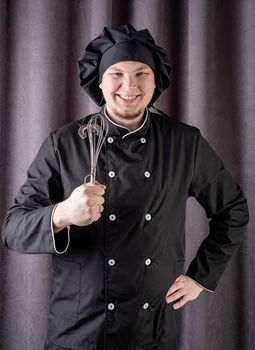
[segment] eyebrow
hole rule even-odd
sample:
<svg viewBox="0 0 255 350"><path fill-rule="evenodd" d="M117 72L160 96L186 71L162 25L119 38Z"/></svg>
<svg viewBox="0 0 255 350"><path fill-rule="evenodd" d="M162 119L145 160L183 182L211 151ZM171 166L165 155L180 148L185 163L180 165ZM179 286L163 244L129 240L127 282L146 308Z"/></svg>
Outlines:
<svg viewBox="0 0 255 350"><path fill-rule="evenodd" d="M122 69L113 67L109 67L109 71L115 71L122 72L126 70L124 69ZM143 65L139 66L136 70L135 68L135 72L139 71L140 70L149 69L149 67L145 65Z"/></svg>

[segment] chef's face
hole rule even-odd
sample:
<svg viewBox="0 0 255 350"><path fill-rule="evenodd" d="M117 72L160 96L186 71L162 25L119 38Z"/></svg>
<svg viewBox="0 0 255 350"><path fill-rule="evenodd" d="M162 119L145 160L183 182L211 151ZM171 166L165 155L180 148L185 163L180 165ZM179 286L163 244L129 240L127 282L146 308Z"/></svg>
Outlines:
<svg viewBox="0 0 255 350"><path fill-rule="evenodd" d="M106 103L106 107L108 115L114 122L132 129L138 127L142 124L145 109L151 100L154 93L155 85L154 73L150 67L143 63L135 61L126 61L122 62L119 62L111 66L104 72L100 86Z"/></svg>

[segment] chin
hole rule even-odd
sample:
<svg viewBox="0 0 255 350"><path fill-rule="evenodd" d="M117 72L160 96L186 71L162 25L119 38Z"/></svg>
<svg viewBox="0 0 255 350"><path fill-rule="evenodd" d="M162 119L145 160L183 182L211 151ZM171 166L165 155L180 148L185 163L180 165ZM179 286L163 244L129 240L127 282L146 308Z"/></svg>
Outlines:
<svg viewBox="0 0 255 350"><path fill-rule="evenodd" d="M134 108L130 107L122 108L124 107L117 107L112 109L113 113L118 116L127 119L131 119L139 117L140 115L144 113L145 109L145 107L138 107Z"/></svg>
<svg viewBox="0 0 255 350"><path fill-rule="evenodd" d="M115 115L121 118L129 120L138 118L140 116L144 113L144 109L143 109L136 111L132 112L128 111L129 112L121 111L116 111Z"/></svg>

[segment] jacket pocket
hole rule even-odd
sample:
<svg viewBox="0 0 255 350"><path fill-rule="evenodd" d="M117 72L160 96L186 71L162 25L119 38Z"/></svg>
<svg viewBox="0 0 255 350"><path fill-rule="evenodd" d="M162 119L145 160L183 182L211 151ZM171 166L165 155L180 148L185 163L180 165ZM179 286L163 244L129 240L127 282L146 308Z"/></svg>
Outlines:
<svg viewBox="0 0 255 350"><path fill-rule="evenodd" d="M180 328L181 322L181 309L174 310L172 307L173 304L177 302L178 301L176 301L169 304L165 304L165 311L166 329L167 337L170 342L172 335L173 337ZM174 278L173 283L176 278L182 274L183 274L184 265L185 261L183 260L179 260L181 261L175 261L174 266Z"/></svg>
<svg viewBox="0 0 255 350"><path fill-rule="evenodd" d="M60 346L58 346L52 343L47 339L46 343L44 345L44 349L42 350L72 350L72 349Z"/></svg>
<svg viewBox="0 0 255 350"><path fill-rule="evenodd" d="M65 260L61 258L54 256L53 259L53 272L54 270L53 285L51 299L51 303L50 310L52 314L57 317L73 323L77 321L80 299L81 268L81 264L77 262Z"/></svg>

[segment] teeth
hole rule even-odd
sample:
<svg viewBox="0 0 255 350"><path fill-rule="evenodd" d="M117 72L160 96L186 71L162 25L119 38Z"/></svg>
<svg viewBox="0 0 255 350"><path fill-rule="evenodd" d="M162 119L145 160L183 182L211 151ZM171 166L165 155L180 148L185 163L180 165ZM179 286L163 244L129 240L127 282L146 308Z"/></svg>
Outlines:
<svg viewBox="0 0 255 350"><path fill-rule="evenodd" d="M134 100L137 96L138 95L132 96L122 95L118 95L123 99L128 100Z"/></svg>

